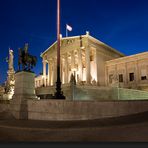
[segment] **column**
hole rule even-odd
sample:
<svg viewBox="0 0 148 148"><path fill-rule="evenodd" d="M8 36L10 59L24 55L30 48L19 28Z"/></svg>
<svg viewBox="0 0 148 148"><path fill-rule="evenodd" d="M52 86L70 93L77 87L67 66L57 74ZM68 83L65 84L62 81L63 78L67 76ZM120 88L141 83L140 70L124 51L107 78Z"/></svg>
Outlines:
<svg viewBox="0 0 148 148"><path fill-rule="evenodd" d="M74 69L75 67L75 62L74 51L72 51L71 54L71 68Z"/></svg>
<svg viewBox="0 0 148 148"><path fill-rule="evenodd" d="M95 49L95 53L94 58L96 71L96 80L98 86L99 84L99 71L98 58L97 49ZM108 75L107 76L108 78Z"/></svg>
<svg viewBox="0 0 148 148"><path fill-rule="evenodd" d="M139 83L139 72L138 61L135 61L135 79L137 86Z"/></svg>
<svg viewBox="0 0 148 148"><path fill-rule="evenodd" d="M129 79L128 66L127 68L128 63L126 61L125 64L126 76L125 81L126 79L126 86L127 88L129 83Z"/></svg>
<svg viewBox="0 0 148 148"><path fill-rule="evenodd" d="M55 57L53 60L53 85L55 85L57 81L57 61Z"/></svg>
<svg viewBox="0 0 148 148"><path fill-rule="evenodd" d="M86 61L86 84L90 84L91 77L90 74L90 47L88 46L85 51L85 57L86 55L85 61L86 59L85 63Z"/></svg>
<svg viewBox="0 0 148 148"><path fill-rule="evenodd" d="M83 69L82 56L82 50L80 49L78 49L78 62L79 76L79 80L82 81L83 81Z"/></svg>
<svg viewBox="0 0 148 148"><path fill-rule="evenodd" d="M51 61L48 61L48 86L51 86L51 80L52 72L52 68Z"/></svg>
<svg viewBox="0 0 148 148"><path fill-rule="evenodd" d="M63 57L61 57L61 61L60 64L61 62L60 68L60 72L61 82L63 85Z"/></svg>
<svg viewBox="0 0 148 148"><path fill-rule="evenodd" d="M65 76L64 75L65 80L65 84L68 83L68 56L69 55L65 54L64 59L65 72L64 74Z"/></svg>
<svg viewBox="0 0 148 148"><path fill-rule="evenodd" d="M46 86L46 62L47 61L43 60L43 85Z"/></svg>
<svg viewBox="0 0 148 148"><path fill-rule="evenodd" d="M53 85L54 73L54 62L52 58L51 63L51 72L50 83L51 87Z"/></svg>
<svg viewBox="0 0 148 148"><path fill-rule="evenodd" d="M124 87L127 87L128 83L128 76L127 67L127 63L125 61L125 78L124 76L125 82Z"/></svg>

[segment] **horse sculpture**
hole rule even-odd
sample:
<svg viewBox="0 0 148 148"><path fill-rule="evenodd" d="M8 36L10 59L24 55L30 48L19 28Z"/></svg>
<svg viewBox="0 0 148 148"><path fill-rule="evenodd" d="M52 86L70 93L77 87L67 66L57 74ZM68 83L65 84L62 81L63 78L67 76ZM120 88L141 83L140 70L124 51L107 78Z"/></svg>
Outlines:
<svg viewBox="0 0 148 148"><path fill-rule="evenodd" d="M18 67L19 71L31 71L31 69L33 69L36 65L37 61L37 57L35 56L30 55L28 52L28 44L25 44L25 46L22 50L22 48L19 48L19 54L18 63ZM22 64L22 69L21 67Z"/></svg>

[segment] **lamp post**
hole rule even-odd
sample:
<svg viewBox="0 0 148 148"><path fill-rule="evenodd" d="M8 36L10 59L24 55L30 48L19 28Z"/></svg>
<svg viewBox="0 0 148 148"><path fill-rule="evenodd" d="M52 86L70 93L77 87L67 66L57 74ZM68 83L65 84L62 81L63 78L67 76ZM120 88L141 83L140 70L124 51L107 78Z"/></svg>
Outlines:
<svg viewBox="0 0 148 148"><path fill-rule="evenodd" d="M62 90L61 92L61 85L60 70L60 0L57 0L57 77L56 88L55 97L54 95L55 99L65 99L65 95L64 97Z"/></svg>

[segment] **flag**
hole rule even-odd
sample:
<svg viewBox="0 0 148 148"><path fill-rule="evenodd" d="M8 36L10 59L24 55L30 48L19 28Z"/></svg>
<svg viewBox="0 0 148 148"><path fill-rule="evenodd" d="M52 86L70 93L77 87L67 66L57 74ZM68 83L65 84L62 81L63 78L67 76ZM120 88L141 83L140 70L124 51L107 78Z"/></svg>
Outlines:
<svg viewBox="0 0 148 148"><path fill-rule="evenodd" d="M6 57L6 61L8 64L9 60L8 57Z"/></svg>
<svg viewBox="0 0 148 148"><path fill-rule="evenodd" d="M68 31L72 31L72 27L67 24L66 27L66 28Z"/></svg>

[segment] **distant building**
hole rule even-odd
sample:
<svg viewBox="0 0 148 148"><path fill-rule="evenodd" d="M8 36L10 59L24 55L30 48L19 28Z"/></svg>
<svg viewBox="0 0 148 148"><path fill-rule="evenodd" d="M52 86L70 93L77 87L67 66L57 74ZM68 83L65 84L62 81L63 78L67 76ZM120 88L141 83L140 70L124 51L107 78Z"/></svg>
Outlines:
<svg viewBox="0 0 148 148"><path fill-rule="evenodd" d="M148 52L143 52L145 53L142 53L134 55L121 58L112 60L106 62L106 85L111 87L114 80L115 76L117 78L118 86L122 88L129 88L143 90L147 90L148 92Z"/></svg>

